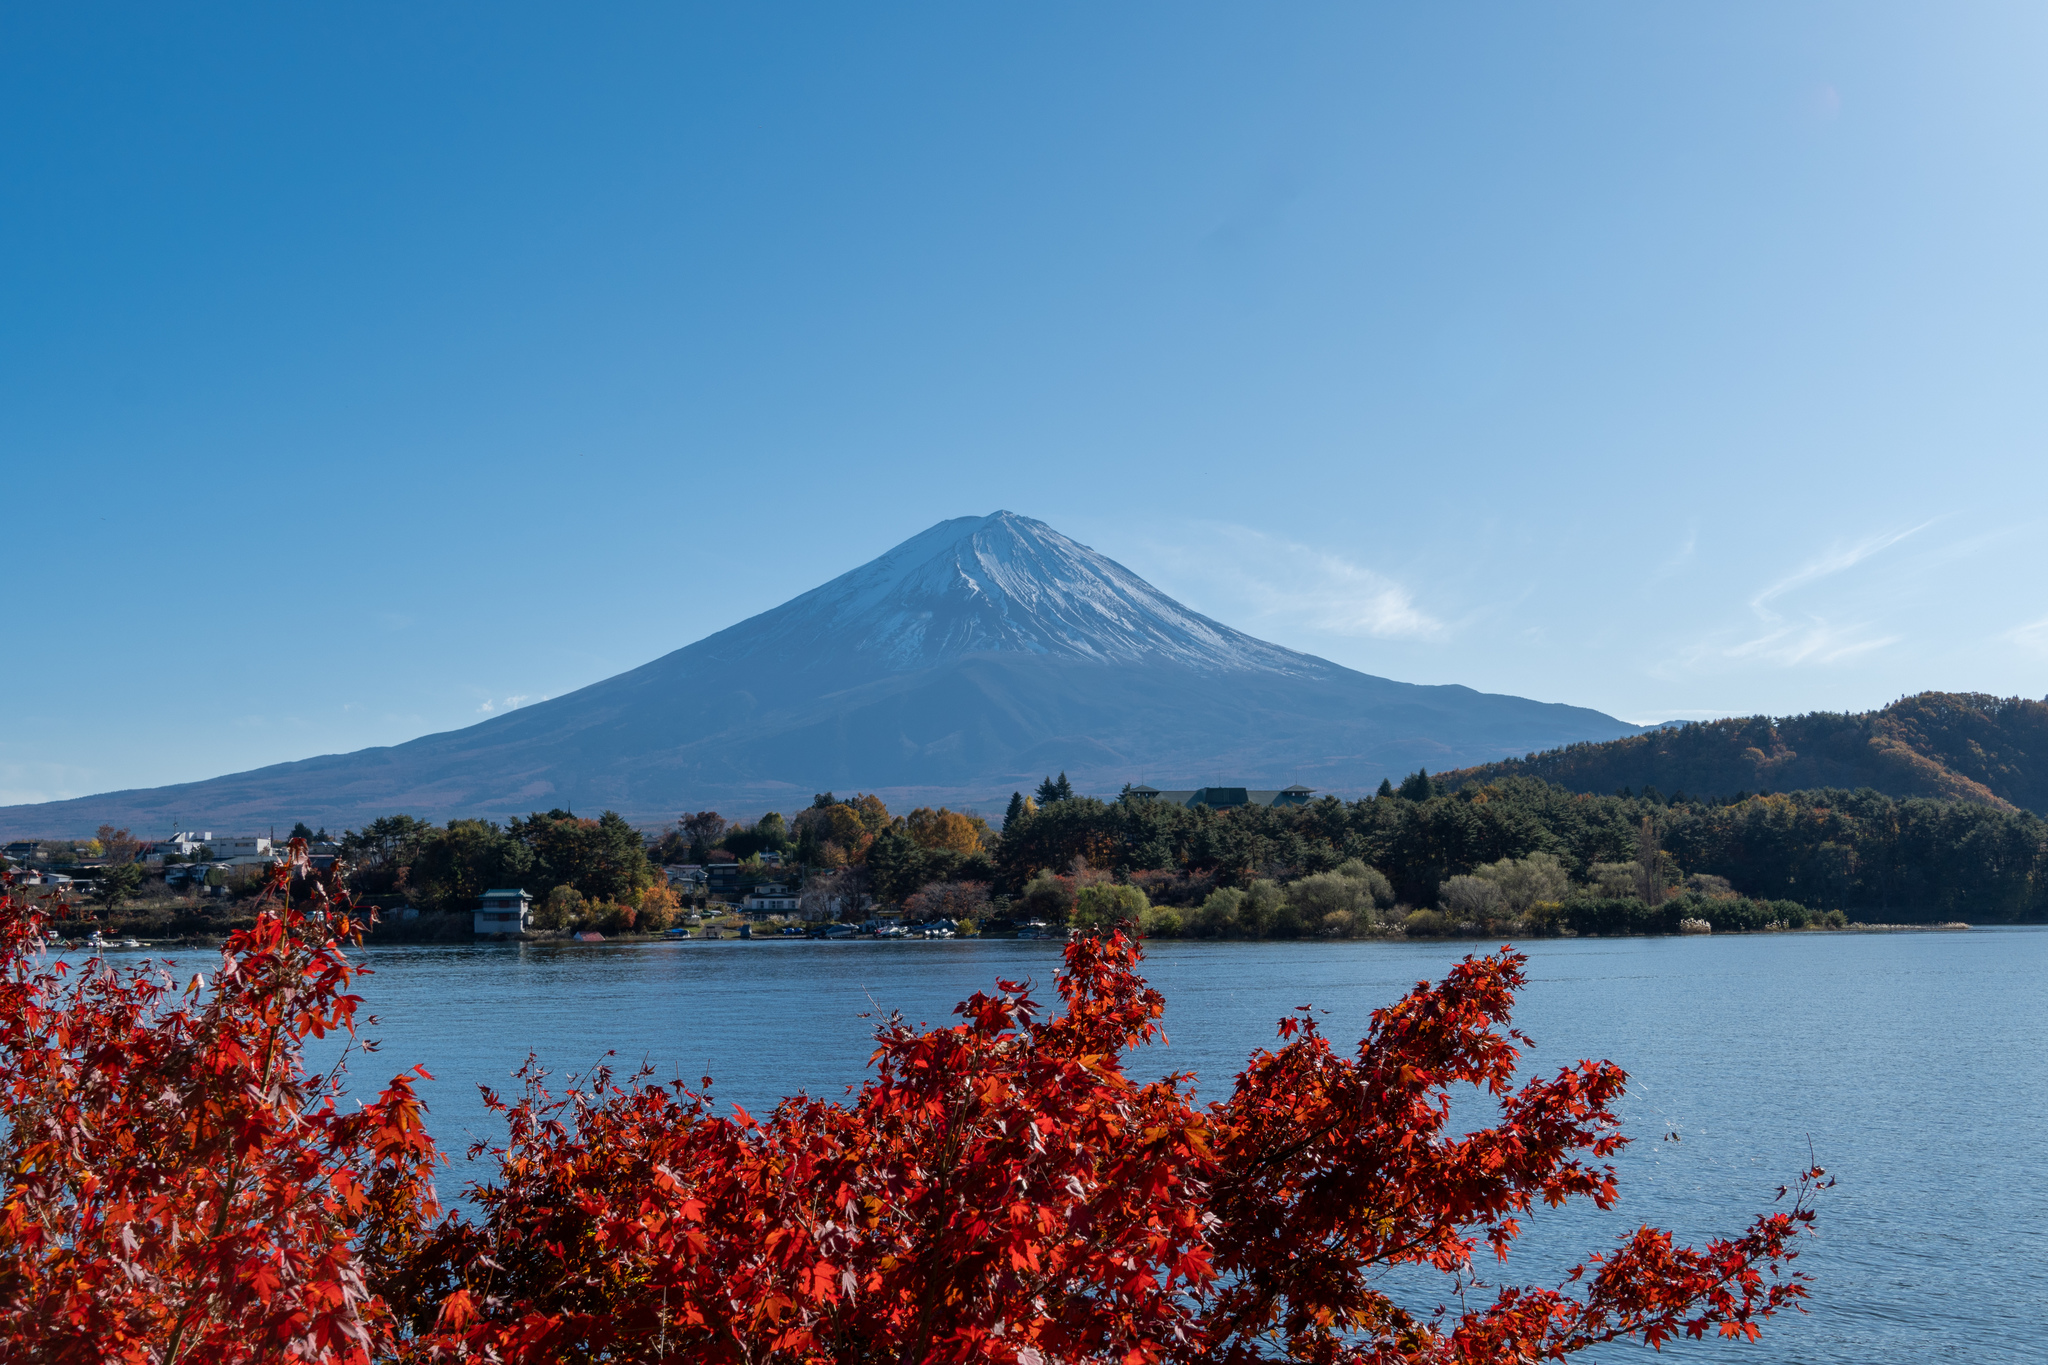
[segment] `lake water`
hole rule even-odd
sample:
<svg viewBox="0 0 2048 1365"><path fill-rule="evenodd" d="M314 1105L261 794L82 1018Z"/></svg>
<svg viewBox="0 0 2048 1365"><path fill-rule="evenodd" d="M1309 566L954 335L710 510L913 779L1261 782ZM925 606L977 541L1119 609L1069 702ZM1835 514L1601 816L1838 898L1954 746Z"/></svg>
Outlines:
<svg viewBox="0 0 2048 1365"><path fill-rule="evenodd" d="M1837 1178L1800 1265L1815 1277L1809 1315L1776 1318L1758 1345L1681 1345L1665 1357L1863 1365L1939 1361L2048 1361L2048 1098L2048 930L1974 930L1969 932L1552 940L1527 943L1531 978L1515 1022L1539 1044L1524 1063L1547 1071L1581 1057L1609 1057L1631 1072L1618 1211L1539 1213L1507 1272L1535 1282L1638 1222L1671 1227L1688 1241L1739 1230L1814 1153ZM529 1050L559 1073L585 1069L612 1051L623 1065L648 1060L665 1075L714 1076L716 1097L760 1111L796 1089L832 1097L860 1079L871 1048L871 1016L898 1009L913 1020L948 1021L952 1004L1001 977L1034 977L1049 1002L1058 944L969 942L692 942L652 945L391 946L367 951L375 975L362 982L384 1050L354 1070L364 1085L418 1060L437 1077L424 1087L436 1139L456 1156L446 1192L466 1178L460 1153L472 1136L499 1136L475 1095L478 1082L502 1088ZM1446 969L1469 944L1150 944L1145 972L1167 997L1169 1045L1131 1059L1137 1076L1192 1069L1215 1097L1291 1007L1315 1004L1332 1039L1356 1040L1371 1010Z"/></svg>

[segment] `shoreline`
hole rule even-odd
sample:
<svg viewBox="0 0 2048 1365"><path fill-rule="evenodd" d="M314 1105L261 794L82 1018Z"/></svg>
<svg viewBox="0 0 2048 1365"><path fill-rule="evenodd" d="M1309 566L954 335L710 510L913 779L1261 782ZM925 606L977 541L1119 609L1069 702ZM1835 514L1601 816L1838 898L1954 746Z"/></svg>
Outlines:
<svg viewBox="0 0 2048 1365"><path fill-rule="evenodd" d="M396 946L451 947L522 944L591 948L621 945L677 944L711 942L751 943L878 942L925 943L924 938L883 939L868 935L845 938L721 935L717 937L623 934L586 942L567 932L518 935L486 935L463 938L430 938L365 936L362 947ZM1824 928L1730 930L1707 933L1648 933L1507 935L1505 941L1529 940L1692 938L1894 933L1966 932L1983 926L1954 921L1929 923L1854 923ZM1181 936L1140 940L1146 942L1264 943L1273 942L1342 944L1424 942L1430 943L1493 942L1497 935L1413 935L1330 938L1303 936L1291 939L1205 939ZM133 949L117 939L104 942L100 951L192 948L213 949L225 945L227 934L148 939L136 937ZM1068 940L993 933L946 940L952 942L1042 942L1063 944ZM85 949L86 940L54 938L51 945L61 952Z"/></svg>

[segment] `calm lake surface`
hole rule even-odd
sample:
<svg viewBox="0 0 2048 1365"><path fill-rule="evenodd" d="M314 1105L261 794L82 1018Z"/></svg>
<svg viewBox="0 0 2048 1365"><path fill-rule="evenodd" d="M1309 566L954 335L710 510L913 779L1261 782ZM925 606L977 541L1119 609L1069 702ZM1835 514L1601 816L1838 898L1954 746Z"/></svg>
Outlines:
<svg viewBox="0 0 2048 1365"><path fill-rule="evenodd" d="M1819 1230L1799 1264L1815 1277L1810 1314L1774 1319L1758 1344L1667 1347L1664 1357L1789 1362L2048 1361L2048 1098L2048 931L1983 929L1962 933L1792 935L1535 941L1517 1024L1538 1042L1524 1064L1547 1072L1581 1057L1609 1057L1631 1072L1618 1211L1537 1212L1507 1274L1538 1283L1638 1222L1671 1227L1686 1240L1738 1231L1808 1159L1808 1144L1841 1184L1822 1198ZM714 1076L716 1098L760 1112L796 1089L830 1098L864 1075L873 1016L897 1009L913 1020L947 1022L953 1003L1001 978L1032 977L1048 1002L1060 945L1006 941L789 943L733 941L644 945L391 946L366 952L375 974L361 983L384 1048L352 1069L363 1086L419 1061L429 1068L430 1127L455 1160L443 1185L453 1197L469 1174L459 1153L473 1137L500 1136L476 1097L478 1083L508 1089L508 1074L532 1051L558 1073L584 1070L611 1051L626 1069L646 1058L665 1075ZM1206 1096L1221 1097L1249 1051L1272 1040L1274 1022L1297 1004L1317 1005L1332 1040L1358 1039L1372 1009L1446 970L1471 944L1149 944L1145 971L1167 997L1169 1045L1133 1057L1133 1075L1196 1071Z"/></svg>

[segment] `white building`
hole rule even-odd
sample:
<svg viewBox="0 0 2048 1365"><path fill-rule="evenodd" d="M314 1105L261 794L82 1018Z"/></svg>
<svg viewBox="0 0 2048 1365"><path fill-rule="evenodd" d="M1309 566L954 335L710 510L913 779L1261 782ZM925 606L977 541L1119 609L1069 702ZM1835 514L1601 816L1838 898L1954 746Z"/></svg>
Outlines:
<svg viewBox="0 0 2048 1365"><path fill-rule="evenodd" d="M764 884L756 887L746 895L741 904L741 913L753 917L775 914L793 914L798 912L801 906L800 898L789 891L787 887L777 884Z"/></svg>
<svg viewBox="0 0 2048 1365"><path fill-rule="evenodd" d="M155 856L174 855L187 859L200 849L211 845L213 837L211 832L199 831L183 831L171 834L167 839L156 841L151 847L151 851Z"/></svg>
<svg viewBox="0 0 2048 1365"><path fill-rule="evenodd" d="M211 848L215 861L240 866L270 862L273 857L273 842L267 837L230 837L207 840L207 846Z"/></svg>
<svg viewBox="0 0 2048 1365"><path fill-rule="evenodd" d="M479 934L510 934L528 932L532 897L522 889L488 889L483 895L481 906L474 912L474 933Z"/></svg>

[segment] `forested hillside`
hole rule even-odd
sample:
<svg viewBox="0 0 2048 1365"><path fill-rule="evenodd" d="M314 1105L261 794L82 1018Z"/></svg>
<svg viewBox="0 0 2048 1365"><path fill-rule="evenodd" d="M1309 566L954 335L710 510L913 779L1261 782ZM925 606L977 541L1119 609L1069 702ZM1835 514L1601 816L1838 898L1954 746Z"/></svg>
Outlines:
<svg viewBox="0 0 2048 1365"><path fill-rule="evenodd" d="M1873 712L1853 714L1819 712L1788 718L1749 717L1690 724L1599 743L1587 743L1443 774L1440 780L1453 787L1511 776L1532 777L1582 792L1611 793L1653 788L1660 794L1725 799L1744 794L1832 788L1867 788L1894 797L1940 797L2048 814L2048 702L1970 693L1926 692Z"/></svg>
<svg viewBox="0 0 2048 1365"><path fill-rule="evenodd" d="M1355 859L1385 875L1401 903L1434 906L1446 881L1504 859L1552 854L1576 883L1598 879L1602 867L1640 859L1646 819L1662 877L1675 887L1698 875L1723 879L1740 895L1850 913L1859 919L1892 922L2041 920L2048 917L2048 820L1984 803L1833 789L1750 797L1732 804L1576 794L1558 786L1513 777L1445 794L1428 777L1405 785L1419 800L1394 794L1349 804L1328 798L1300 808L1189 809L1147 801L1078 799L1051 803L1010 823L995 853L1000 881L1015 887L1040 870L1065 870L1077 858L1130 877L1156 900L1186 901L1215 886L1317 874Z"/></svg>

